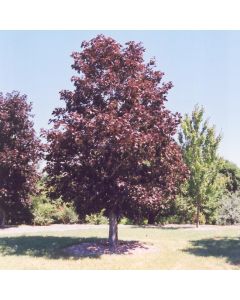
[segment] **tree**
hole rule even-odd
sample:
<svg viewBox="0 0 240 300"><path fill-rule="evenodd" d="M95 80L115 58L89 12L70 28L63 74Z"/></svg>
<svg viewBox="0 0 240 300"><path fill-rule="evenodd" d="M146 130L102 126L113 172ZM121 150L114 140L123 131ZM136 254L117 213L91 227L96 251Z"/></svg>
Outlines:
<svg viewBox="0 0 240 300"><path fill-rule="evenodd" d="M72 56L74 60L72 67L79 75L71 78L75 88L74 92L65 90L60 92L61 99L65 101L66 107L54 109L52 121L53 128L46 133L48 144L47 165L46 170L50 179L49 184L52 188L51 197L61 197L66 201L74 200L79 214L95 213L105 209L105 213L109 218L109 242L114 249L117 244L118 236L117 227L120 216L127 216L139 207L147 207L155 210L164 205L165 200L175 196L180 185L184 180L188 169L183 162L180 148L173 138L180 120L179 113L174 114L165 108L166 97L168 90L172 87L172 83L161 84L163 73L156 70L154 60L144 64L143 54L145 50L140 43L129 42L122 46L111 38L100 35L88 42L84 41L81 46L82 52L74 52Z"/></svg>
<svg viewBox="0 0 240 300"><path fill-rule="evenodd" d="M217 223L221 225L228 225L239 224L240 222L240 197L239 192L234 192L236 193L229 193L227 194L221 199L218 211Z"/></svg>
<svg viewBox="0 0 240 300"><path fill-rule="evenodd" d="M4 225L6 220L11 223L22 222L31 218L29 207L30 199L29 195L34 192L37 175L36 167L40 154L40 145L39 141L36 137L31 118L31 104L27 104L27 97L15 91L4 96L0 92L0 219L1 217L0 225Z"/></svg>
<svg viewBox="0 0 240 300"><path fill-rule="evenodd" d="M184 159L190 171L190 176L183 188L182 192L185 198L192 202L196 209L196 225L198 228L200 214L203 209L210 214L217 209L217 200L223 192L224 185L224 181L219 172L222 166L222 159L218 156L217 152L221 139L221 135L216 135L214 126L209 126L208 121L203 119L204 113L203 107L195 106L191 116L187 115L184 118L181 123L181 130L179 133L179 140L182 147Z"/></svg>
<svg viewBox="0 0 240 300"><path fill-rule="evenodd" d="M230 193L235 193L239 191L240 191L240 171L239 167L235 164L227 160L224 160L222 168L220 169L220 173L224 175L226 178L227 183L226 186L226 191Z"/></svg>

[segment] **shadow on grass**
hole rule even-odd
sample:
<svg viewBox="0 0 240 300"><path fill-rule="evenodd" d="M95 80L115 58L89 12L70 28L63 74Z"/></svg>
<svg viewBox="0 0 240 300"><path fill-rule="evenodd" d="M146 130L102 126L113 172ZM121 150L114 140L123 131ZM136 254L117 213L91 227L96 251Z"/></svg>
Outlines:
<svg viewBox="0 0 240 300"><path fill-rule="evenodd" d="M0 231L5 229L14 228L15 228L19 225L3 225L5 226L0 226Z"/></svg>
<svg viewBox="0 0 240 300"><path fill-rule="evenodd" d="M190 241L192 245L193 246L182 251L186 252L199 256L207 257L214 256L212 257L217 257L226 258L227 262L234 265L240 265L240 238L232 238L225 237L221 238L205 239Z"/></svg>
<svg viewBox="0 0 240 300"><path fill-rule="evenodd" d="M145 250L145 246L136 241L126 241L128 242L119 241L119 246L114 253L109 248L107 239L105 239L94 237L88 238L45 236L19 236L15 237L0 237L0 255L5 256L21 256L25 255L33 257L43 257L51 259L67 259L92 258L100 258L104 254L130 254L133 250L141 248Z"/></svg>

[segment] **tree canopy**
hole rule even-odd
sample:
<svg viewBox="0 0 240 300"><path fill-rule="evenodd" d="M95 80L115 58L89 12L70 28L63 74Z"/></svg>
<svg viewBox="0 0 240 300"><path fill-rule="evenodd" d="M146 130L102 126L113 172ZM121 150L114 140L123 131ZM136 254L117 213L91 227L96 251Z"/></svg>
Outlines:
<svg viewBox="0 0 240 300"><path fill-rule="evenodd" d="M226 176L226 188L227 192L232 193L239 192L240 190L240 168L235 164L234 163L227 160L224 160L222 167L219 172L225 176Z"/></svg>
<svg viewBox="0 0 240 300"><path fill-rule="evenodd" d="M30 216L28 204L30 203L30 194L34 192L37 175L36 167L40 156L40 143L36 136L31 118L31 104L28 104L26 95L22 95L18 92L8 93L5 97L1 92L0 95L0 200L1 222L3 226L4 218L13 223L22 222L30 219Z"/></svg>
<svg viewBox="0 0 240 300"><path fill-rule="evenodd" d="M181 124L181 129L179 133L179 140L183 150L184 159L190 171L190 176L186 184L183 189L183 196L189 200L196 208L196 223L198 227L200 213L204 208L206 214L212 214L212 211L216 209L217 205L217 200L223 192L224 188L224 180L220 174L223 163L217 152L221 140L221 136L216 134L215 127L209 125L208 120L204 120L204 111L203 107L195 106L191 116L186 114Z"/></svg>

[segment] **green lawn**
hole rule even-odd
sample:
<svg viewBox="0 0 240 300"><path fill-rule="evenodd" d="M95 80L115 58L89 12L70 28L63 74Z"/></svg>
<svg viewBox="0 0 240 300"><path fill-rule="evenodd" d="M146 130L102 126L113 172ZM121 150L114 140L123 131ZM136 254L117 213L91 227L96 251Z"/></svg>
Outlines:
<svg viewBox="0 0 240 300"><path fill-rule="evenodd" d="M13 233L6 235L3 230L0 230L0 269L240 269L240 227L222 227L217 229L213 227L200 229L188 228L145 228L123 225L119 227L119 238L122 240L131 240L144 242L153 245L156 250L148 253L143 253L123 255L100 255L96 257L87 257L75 258L67 257L62 253L62 249L68 246L92 240L98 240L106 238L108 233L108 228L95 226L89 229L53 232L47 232L29 233L24 235Z"/></svg>

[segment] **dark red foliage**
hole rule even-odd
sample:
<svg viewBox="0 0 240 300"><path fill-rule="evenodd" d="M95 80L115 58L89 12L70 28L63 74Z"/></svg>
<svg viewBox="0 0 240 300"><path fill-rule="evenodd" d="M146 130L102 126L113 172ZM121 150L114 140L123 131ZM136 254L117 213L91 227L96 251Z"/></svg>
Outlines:
<svg viewBox="0 0 240 300"><path fill-rule="evenodd" d="M52 197L62 196L65 201L74 200L79 212L83 214L98 211L105 207L107 214L112 210L119 215L132 215L132 211L137 207L145 207L156 210L165 205L165 201L175 196L186 176L187 170L183 162L180 149L173 138L180 120L180 115L171 113L164 105L168 91L172 87L172 83L162 83L163 73L155 69L155 62L144 63L143 55L145 50L140 43L129 42L122 46L111 38L100 35L90 41L81 43L82 52L74 52L72 56L74 60L72 67L79 74L71 78L76 90L72 91L61 91L61 98L66 104L65 108L57 108L53 113L53 129L46 133L48 144L47 166L46 170L49 175L49 185L53 186Z"/></svg>
<svg viewBox="0 0 240 300"><path fill-rule="evenodd" d="M37 177L36 167L40 154L39 141L36 137L31 119L31 105L27 103L26 95L21 95L17 92L14 92L5 96L0 93L0 209L6 213L7 220L12 223L27 221L29 221L30 216L29 207L29 195L35 191L35 184Z"/></svg>

